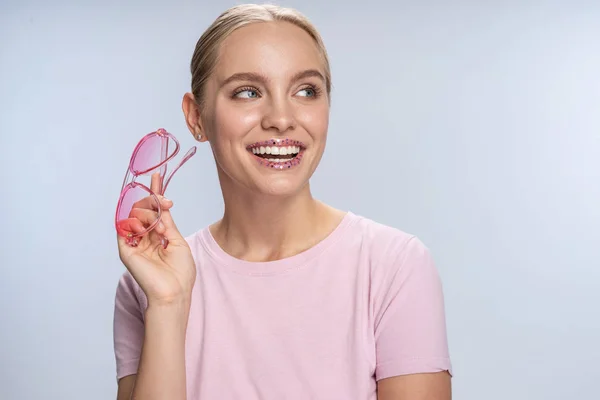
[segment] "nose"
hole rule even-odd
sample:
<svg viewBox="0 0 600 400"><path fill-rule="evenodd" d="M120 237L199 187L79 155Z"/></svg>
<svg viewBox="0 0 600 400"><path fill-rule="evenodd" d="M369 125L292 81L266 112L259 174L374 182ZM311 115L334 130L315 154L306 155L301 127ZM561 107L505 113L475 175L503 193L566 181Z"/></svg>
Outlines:
<svg viewBox="0 0 600 400"><path fill-rule="evenodd" d="M264 130L274 130L280 133L295 129L297 123L294 115L293 108L286 99L272 99L262 119L261 123Z"/></svg>

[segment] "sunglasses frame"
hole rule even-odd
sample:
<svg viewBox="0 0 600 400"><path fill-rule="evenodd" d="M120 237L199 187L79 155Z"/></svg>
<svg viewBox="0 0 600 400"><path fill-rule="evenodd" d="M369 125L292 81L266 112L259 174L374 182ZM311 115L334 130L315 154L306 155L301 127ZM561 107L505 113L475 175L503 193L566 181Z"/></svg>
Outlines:
<svg viewBox="0 0 600 400"><path fill-rule="evenodd" d="M115 214L115 227L119 235L127 239L128 244L135 246L138 244L138 238L142 237L154 229L161 219L162 212L160 207L156 208L157 216L156 220L141 232L136 233L125 231L119 226L119 222L123 220L119 216L125 197L130 190L137 188L144 190L154 201L156 205L160 204L157 194L145 185L136 181L139 176L152 174L160 170L161 189L158 195L163 196L172 178L179 168L193 156L196 152L196 146L191 147L174 170L166 177L168 162L172 160L180 151L180 146L179 142L175 136L161 128L144 136L138 143L132 153L127 171L124 178ZM158 137L160 140L160 161L158 164L141 171L134 168L136 159L141 149L152 139ZM175 148L171 154L169 154L169 142L171 139L175 144ZM163 237L163 247L167 247L168 241Z"/></svg>

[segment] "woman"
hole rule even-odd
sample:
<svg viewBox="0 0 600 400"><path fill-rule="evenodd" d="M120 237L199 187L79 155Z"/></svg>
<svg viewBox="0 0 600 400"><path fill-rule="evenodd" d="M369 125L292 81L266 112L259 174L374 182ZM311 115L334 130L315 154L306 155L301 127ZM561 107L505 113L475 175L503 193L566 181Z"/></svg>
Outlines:
<svg viewBox="0 0 600 400"><path fill-rule="evenodd" d="M225 205L223 219L189 237L183 239L169 213L173 203L161 198L162 223L135 248L119 238L120 256L128 270L118 284L115 312L115 350L119 383L118 399L303 399L450 400L450 370L441 284L426 247L415 237L351 213L334 209L312 198L309 180L319 163L325 147L329 118L331 78L327 54L317 30L297 11L274 6L242 5L225 11L199 40L192 61L192 92L184 96L183 109L189 130L199 142L208 142L213 150ZM152 209L138 209L135 216L143 222L155 218ZM167 237L170 244L165 250L160 245L159 234ZM152 190L159 192L161 182L153 176Z"/></svg>

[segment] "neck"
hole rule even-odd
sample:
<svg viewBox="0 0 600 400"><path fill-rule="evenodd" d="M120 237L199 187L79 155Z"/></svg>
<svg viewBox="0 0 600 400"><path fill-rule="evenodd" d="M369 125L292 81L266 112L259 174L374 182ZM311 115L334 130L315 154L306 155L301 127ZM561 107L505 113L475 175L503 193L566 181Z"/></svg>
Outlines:
<svg viewBox="0 0 600 400"><path fill-rule="evenodd" d="M249 261L270 261L293 256L313 246L326 237L337 225L343 217L343 213L328 206L312 197L308 183L301 191L294 195L285 197L252 193L248 190L224 190L225 209L223 219L211 226L211 233L224 251L237 258Z"/></svg>

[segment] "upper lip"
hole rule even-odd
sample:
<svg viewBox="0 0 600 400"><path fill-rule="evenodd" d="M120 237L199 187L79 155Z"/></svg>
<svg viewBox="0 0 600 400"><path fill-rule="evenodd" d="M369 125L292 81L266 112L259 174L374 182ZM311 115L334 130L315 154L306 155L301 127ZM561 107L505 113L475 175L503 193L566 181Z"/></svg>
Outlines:
<svg viewBox="0 0 600 400"><path fill-rule="evenodd" d="M247 146L247 149L250 150L257 147L278 147L297 146L302 150L307 147L300 141L287 138L272 138L262 141L256 142Z"/></svg>

